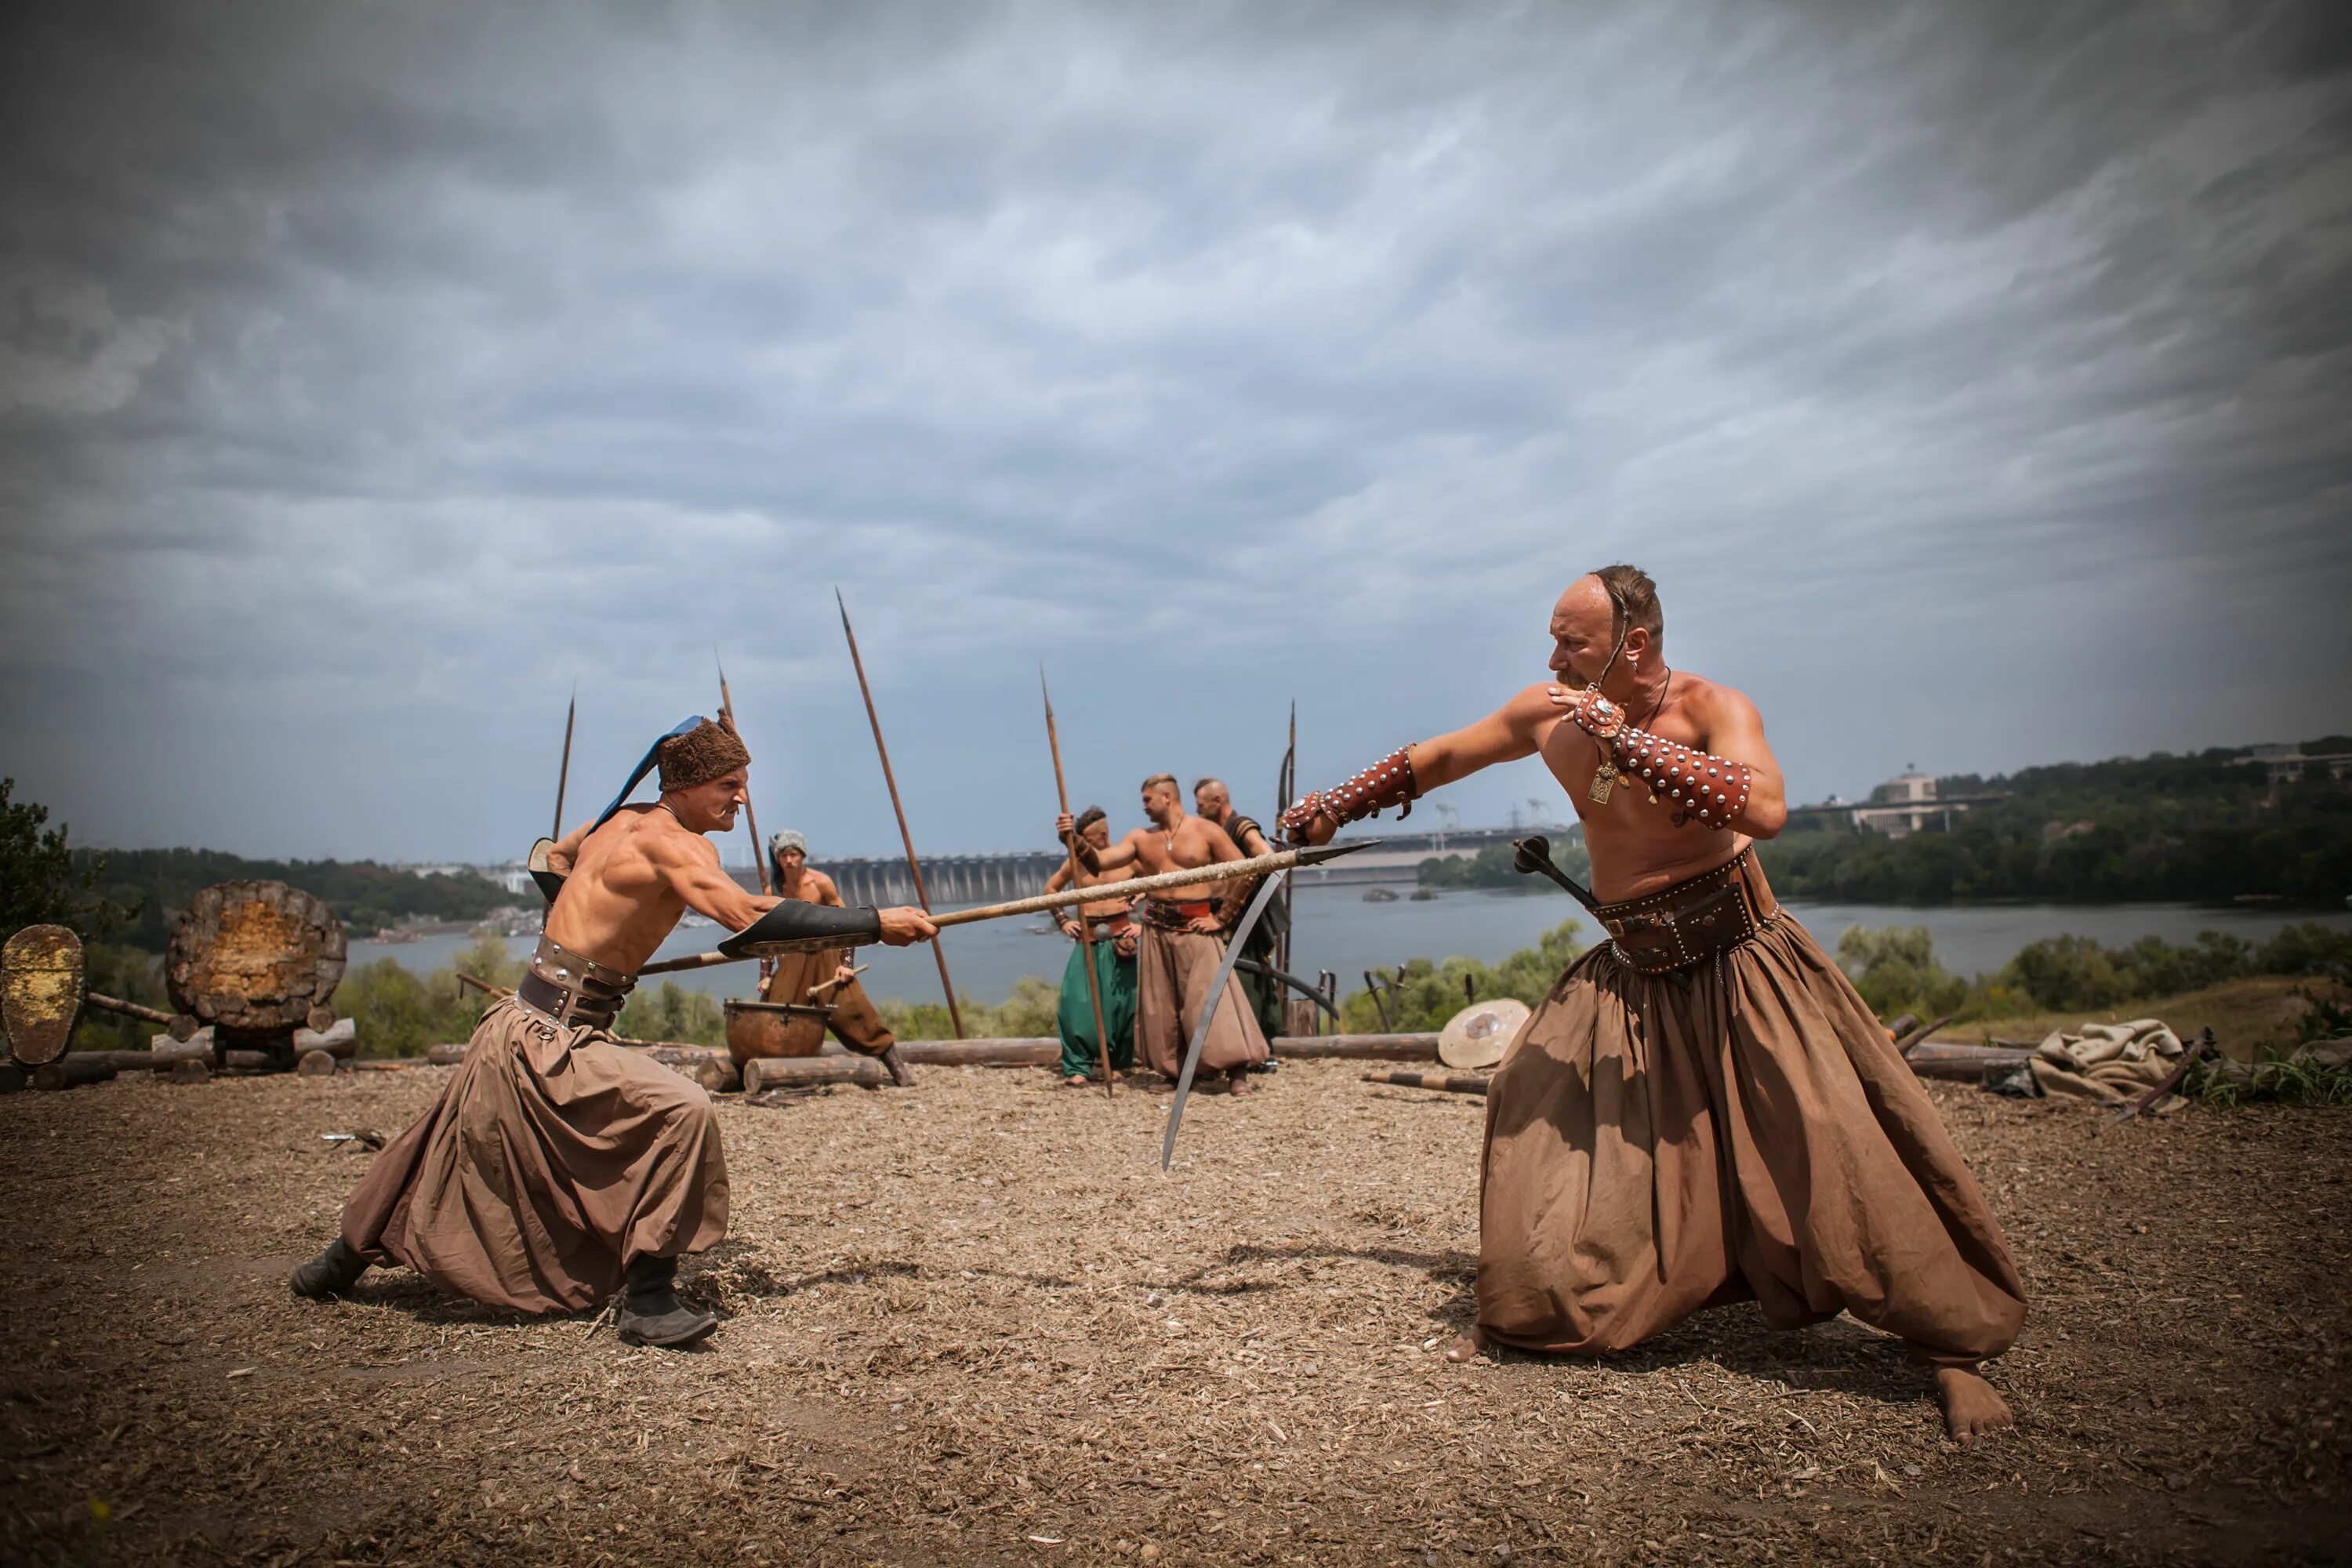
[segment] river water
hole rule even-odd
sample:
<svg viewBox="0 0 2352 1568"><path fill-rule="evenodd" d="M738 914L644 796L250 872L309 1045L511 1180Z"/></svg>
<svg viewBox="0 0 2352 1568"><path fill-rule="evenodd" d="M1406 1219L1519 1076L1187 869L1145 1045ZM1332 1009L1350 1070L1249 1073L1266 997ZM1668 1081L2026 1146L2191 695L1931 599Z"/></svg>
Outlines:
<svg viewBox="0 0 2352 1568"><path fill-rule="evenodd" d="M1456 890L1425 902L1410 900L1411 883L1399 883L1396 902L1367 902L1363 886L1299 889L1293 967L1311 982L1319 968L1339 973L1343 992L1360 988L1365 968L1387 969L1415 957L1466 956L1493 963L1534 942L1561 920L1579 919L1586 942L1596 934L1591 919L1564 894L1505 890ZM2287 924L2310 921L2352 931L2352 911L2304 911L2159 904L2114 905L1995 904L1919 908L1790 902L1787 907L1829 948L1849 926L1924 925L1945 965L1964 975L1998 968L2030 941L2073 932L2116 946L2150 934L2179 943L2210 929L2259 942ZM961 993L991 1004L1002 1001L1020 976L1033 973L1058 979L1068 951L1058 934L1038 933L1043 916L977 923L944 933L948 963ZM927 949L861 951L860 959L874 965L865 981L873 995L922 1001L940 997L938 972ZM353 942L349 955L353 966L387 956L421 973L446 966L474 940L465 936L437 936L404 943ZM751 994L751 965L728 965L672 976L684 985L721 995ZM715 926L679 930L659 952L665 958L707 950L723 934ZM532 938L514 938L505 944L518 955L530 952Z"/></svg>

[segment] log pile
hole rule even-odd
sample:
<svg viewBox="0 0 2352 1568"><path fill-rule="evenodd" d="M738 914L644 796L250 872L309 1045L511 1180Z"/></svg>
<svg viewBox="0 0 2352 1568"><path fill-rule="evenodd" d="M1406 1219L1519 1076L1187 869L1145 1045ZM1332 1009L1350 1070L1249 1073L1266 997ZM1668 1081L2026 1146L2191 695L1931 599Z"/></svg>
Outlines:
<svg viewBox="0 0 2352 1568"><path fill-rule="evenodd" d="M348 945L340 921L317 897L276 881L236 880L211 886L196 893L174 927L165 955L164 978L174 1008L229 1037L272 1046L288 1041L297 1027L323 1032L335 1022L327 1004L345 970Z"/></svg>

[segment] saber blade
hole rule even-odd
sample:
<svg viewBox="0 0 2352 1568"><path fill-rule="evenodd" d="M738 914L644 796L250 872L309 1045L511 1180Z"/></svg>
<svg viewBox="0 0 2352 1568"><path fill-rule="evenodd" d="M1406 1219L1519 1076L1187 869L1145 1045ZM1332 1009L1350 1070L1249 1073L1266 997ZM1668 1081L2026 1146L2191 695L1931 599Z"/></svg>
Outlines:
<svg viewBox="0 0 2352 1568"><path fill-rule="evenodd" d="M1169 1169L1181 1122L1214 1012L1223 994L1246 938L1276 894L1288 871L1286 867L1275 871L1258 889L1243 918L1231 935L1225 953L1200 1014L1181 1068L1163 1141L1161 1170Z"/></svg>

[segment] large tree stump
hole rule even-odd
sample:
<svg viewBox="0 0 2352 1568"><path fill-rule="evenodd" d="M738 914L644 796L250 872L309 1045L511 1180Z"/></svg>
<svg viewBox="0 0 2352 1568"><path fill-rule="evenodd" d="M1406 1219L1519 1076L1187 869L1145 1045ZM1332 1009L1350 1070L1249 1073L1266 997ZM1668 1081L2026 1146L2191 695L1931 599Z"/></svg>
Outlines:
<svg viewBox="0 0 2352 1568"><path fill-rule="evenodd" d="M311 1010L327 1003L347 967L347 945L341 923L320 900L281 882L239 880L215 885L197 892L173 931L166 953L165 981L175 1008L230 1035L282 1036L309 1022Z"/></svg>

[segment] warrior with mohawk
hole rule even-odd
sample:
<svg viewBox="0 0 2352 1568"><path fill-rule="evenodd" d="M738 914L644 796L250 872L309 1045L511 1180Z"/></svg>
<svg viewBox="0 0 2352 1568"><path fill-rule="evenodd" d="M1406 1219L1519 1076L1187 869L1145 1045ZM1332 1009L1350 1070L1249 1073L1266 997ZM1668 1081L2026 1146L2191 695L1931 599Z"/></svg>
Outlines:
<svg viewBox="0 0 2352 1568"><path fill-rule="evenodd" d="M605 812L546 849L546 863L559 881L538 948L515 994L493 1004L475 1029L465 1059L431 1109L378 1156L344 1210L341 1236L291 1279L296 1294L320 1299L348 1291L370 1264L405 1264L445 1291L531 1313L586 1309L619 1289L618 1331L628 1342L682 1346L709 1333L716 1318L681 1304L672 1289L678 1258L710 1247L727 1232L729 1184L718 1126L705 1091L667 1068L614 1044L609 1031L639 971L689 909L740 931L782 900L749 894L726 874L707 835L730 829L746 799L750 754L730 724L696 717L656 742ZM920 910L832 910L845 938L904 945L936 934ZM658 766L661 795L652 805L625 805L630 792Z"/></svg>

